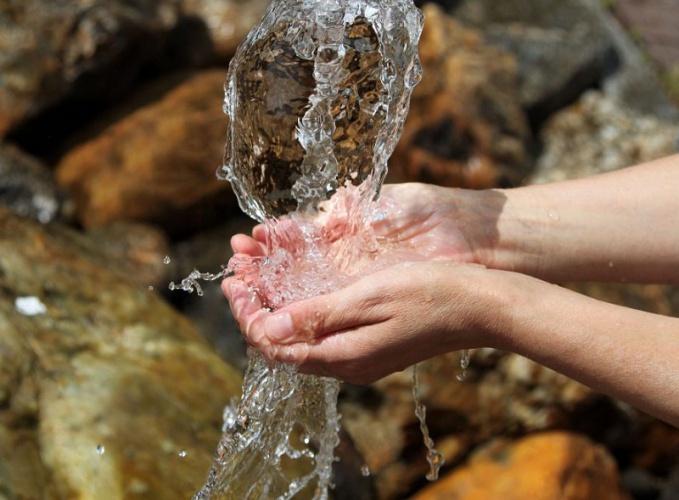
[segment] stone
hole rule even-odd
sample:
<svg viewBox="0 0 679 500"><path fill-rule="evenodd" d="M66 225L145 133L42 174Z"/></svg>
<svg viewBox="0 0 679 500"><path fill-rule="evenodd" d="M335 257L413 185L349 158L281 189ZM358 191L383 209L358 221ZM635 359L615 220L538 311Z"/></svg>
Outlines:
<svg viewBox="0 0 679 500"><path fill-rule="evenodd" d="M527 183L536 184L578 178L619 169L673 154L679 150L679 125L648 115L641 115L620 105L617 101L598 91L588 91L576 103L553 116L542 129L541 137L544 148Z"/></svg>
<svg viewBox="0 0 679 500"><path fill-rule="evenodd" d="M46 223L56 220L68 219L74 207L69 202L64 192L58 188L51 170L39 160L23 152L15 146L0 143L0 204L6 206L16 214Z"/></svg>
<svg viewBox="0 0 679 500"><path fill-rule="evenodd" d="M585 90L600 83L617 63L617 56L612 39L605 28L581 0L555 0L535 2L530 0L513 0L502 2L490 0L465 1L453 11L456 18L482 30L490 42L516 55L519 67L521 102L530 114L532 123L539 123L555 111L570 103Z"/></svg>
<svg viewBox="0 0 679 500"><path fill-rule="evenodd" d="M240 393L241 374L221 361L184 317L173 311L159 295L140 285L115 266L109 256L94 249L85 236L55 224L44 226L0 208L0 496L11 498L81 498L120 499L141 496L146 498L185 499L195 493L205 478L221 432L223 406Z"/></svg>
<svg viewBox="0 0 679 500"><path fill-rule="evenodd" d="M204 21L207 26L214 45L217 58L222 61L228 61L234 54L238 46L244 39L249 32L263 16L270 0L183 0L183 8L185 13L197 16Z"/></svg>
<svg viewBox="0 0 679 500"><path fill-rule="evenodd" d="M604 498L612 500L630 500L629 495L621 488L620 479L615 461L605 449L581 435L563 432L545 432L524 437L514 442L502 440L494 442L475 453L466 464L414 496L410 500L434 500L438 499L473 500L501 499L506 500L522 500L528 498L539 500L588 500Z"/></svg>
<svg viewBox="0 0 679 500"><path fill-rule="evenodd" d="M426 21L420 45L420 56L423 68L422 82L415 88L402 137L390 161L390 176L392 181L419 181L448 186L483 188L518 184L526 173L528 135L527 122L519 100L516 62L513 56L484 42L480 31L465 28L435 5L429 4L423 8Z"/></svg>
<svg viewBox="0 0 679 500"><path fill-rule="evenodd" d="M0 137L29 119L66 99L99 107L103 102L124 95L137 80L142 70L159 63L172 51L177 52L172 39L176 29L181 25L179 0L131 2L122 0L62 0L51 2L36 0L5 0L0 6ZM181 50L186 52L197 43L201 43L199 53L210 53L199 36L186 36ZM73 118L64 112L58 126L63 128Z"/></svg>
<svg viewBox="0 0 679 500"><path fill-rule="evenodd" d="M221 163L227 123L221 108L225 73L220 70L208 70L194 75L158 100L115 122L98 135L69 151L58 164L56 172L58 182L76 200L78 220L86 227L103 226L120 220L139 221L157 224L174 236L190 234L217 221L222 221L235 211L235 199L228 183L217 179L215 173Z"/></svg>

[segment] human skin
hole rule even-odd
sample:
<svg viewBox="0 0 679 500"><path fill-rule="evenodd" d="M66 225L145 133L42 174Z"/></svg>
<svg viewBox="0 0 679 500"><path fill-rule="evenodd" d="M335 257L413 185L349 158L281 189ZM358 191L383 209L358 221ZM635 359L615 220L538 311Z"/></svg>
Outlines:
<svg viewBox="0 0 679 500"><path fill-rule="evenodd" d="M416 184L385 186L383 196L399 201L379 232L386 238L423 249L425 260L400 263L368 276L336 292L292 303L272 313L261 308L258 297L236 278L226 279L222 286L246 339L270 358L296 363L304 371L364 385L435 355L459 349L490 347L518 353L679 427L679 319L639 311L591 299L551 283L566 281L594 281L679 283L679 155L642 165L586 179L506 190L469 191ZM265 229L260 226L249 236L236 234L231 243L236 252L253 256L265 254Z"/></svg>

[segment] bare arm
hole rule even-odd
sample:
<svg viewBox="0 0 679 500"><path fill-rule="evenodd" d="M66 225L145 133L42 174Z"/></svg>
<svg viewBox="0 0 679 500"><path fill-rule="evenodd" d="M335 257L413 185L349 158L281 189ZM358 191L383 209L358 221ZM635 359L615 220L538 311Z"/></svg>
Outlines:
<svg viewBox="0 0 679 500"><path fill-rule="evenodd" d="M518 271L554 282L587 280L679 284L679 154L646 164L590 178L502 191L507 199L497 220L493 237L480 234L476 246L477 260L490 267ZM487 193L479 193L479 198L487 197Z"/></svg>

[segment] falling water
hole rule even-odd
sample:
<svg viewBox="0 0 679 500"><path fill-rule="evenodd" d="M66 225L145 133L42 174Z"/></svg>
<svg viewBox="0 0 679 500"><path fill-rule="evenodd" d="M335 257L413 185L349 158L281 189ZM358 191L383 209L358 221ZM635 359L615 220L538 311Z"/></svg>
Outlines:
<svg viewBox="0 0 679 500"><path fill-rule="evenodd" d="M373 220L384 216L377 200L390 156L401 133L412 90L422 75L416 48L424 19L411 0L273 0L263 20L246 38L231 63L225 89L224 109L230 120L224 164L217 174L231 182L244 212L268 226L267 256L255 258L236 257L218 274L195 272L173 288L201 291L197 280L219 278L232 272L249 285L267 309L275 310L295 300L332 292L387 264L390 243L378 239L372 229ZM339 427L337 410L338 380L300 374L293 365L267 362L261 354L251 350L240 403L226 407L224 433L204 487L193 498L289 499L304 491L318 500L327 498ZM434 447L426 433L430 458ZM418 417L425 417L417 400Z"/></svg>

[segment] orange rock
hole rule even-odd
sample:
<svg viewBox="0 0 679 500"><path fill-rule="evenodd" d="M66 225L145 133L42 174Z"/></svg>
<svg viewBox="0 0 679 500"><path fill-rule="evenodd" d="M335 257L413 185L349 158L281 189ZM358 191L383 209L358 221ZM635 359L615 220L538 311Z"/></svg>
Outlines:
<svg viewBox="0 0 679 500"><path fill-rule="evenodd" d="M520 103L516 60L512 55L485 43L479 31L463 27L435 4L424 6L425 24L420 44L420 55L423 68L423 79L415 89L402 137L390 163L390 172L393 181L422 181L441 185L474 188L494 187L518 183L524 174L528 133L525 116Z"/></svg>
<svg viewBox="0 0 679 500"><path fill-rule="evenodd" d="M184 232L210 220L225 219L224 211L235 207L235 198L228 183L216 179L216 168L221 165L228 118L222 114L224 71L213 70L198 74L181 84L158 101L144 107L114 123L93 139L70 151L57 166L57 180L76 200L78 218L85 227L102 226L120 220L144 221L160 225L173 234Z"/></svg>
<svg viewBox="0 0 679 500"><path fill-rule="evenodd" d="M410 500L604 500L626 500L630 498L621 488L616 463L603 447L593 443L584 436L565 432L547 432L527 436L515 442L495 442L472 457L467 464L423 490Z"/></svg>

